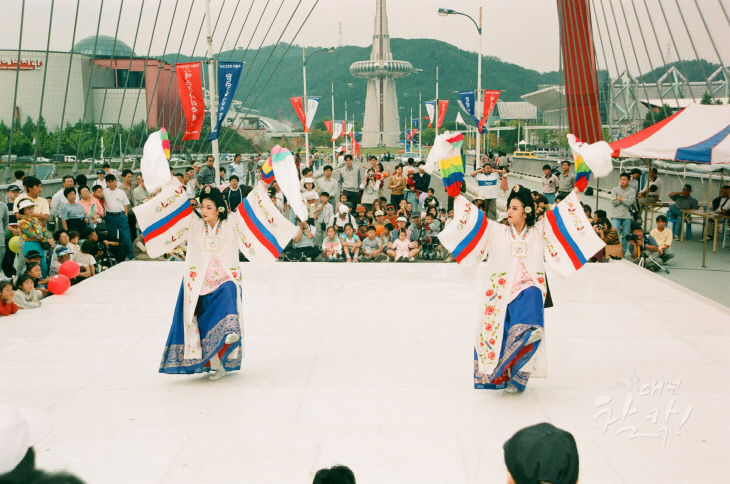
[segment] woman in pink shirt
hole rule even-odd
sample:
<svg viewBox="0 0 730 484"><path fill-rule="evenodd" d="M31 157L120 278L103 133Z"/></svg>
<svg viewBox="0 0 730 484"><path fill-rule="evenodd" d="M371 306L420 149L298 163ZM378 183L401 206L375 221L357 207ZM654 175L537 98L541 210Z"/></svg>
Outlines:
<svg viewBox="0 0 730 484"><path fill-rule="evenodd" d="M103 220L104 210L99 200L91 195L91 190L86 185L79 188L80 201L78 202L84 210L84 214L88 217L92 226L96 226L99 222Z"/></svg>

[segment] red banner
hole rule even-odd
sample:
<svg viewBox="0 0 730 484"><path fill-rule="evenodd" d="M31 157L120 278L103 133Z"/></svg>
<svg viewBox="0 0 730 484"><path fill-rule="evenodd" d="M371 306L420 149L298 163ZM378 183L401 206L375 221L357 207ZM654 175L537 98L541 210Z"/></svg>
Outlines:
<svg viewBox="0 0 730 484"><path fill-rule="evenodd" d="M360 146L358 142L353 138L352 143L352 151L355 156L360 156L361 152L360 151Z"/></svg>
<svg viewBox="0 0 730 484"><path fill-rule="evenodd" d="M291 97L290 99L291 103L303 126L305 132L309 131L306 125L306 117L303 106L303 102L302 97Z"/></svg>
<svg viewBox="0 0 730 484"><path fill-rule="evenodd" d="M437 129L441 129L445 117L449 102L448 100L440 100L438 104L438 116Z"/></svg>
<svg viewBox="0 0 730 484"><path fill-rule="evenodd" d="M200 136L205 114L201 75L201 66L200 62L195 62L191 63L175 64L177 82L181 103L186 119L186 130L182 140L198 140Z"/></svg>
<svg viewBox="0 0 730 484"><path fill-rule="evenodd" d="M325 120L324 123L327 130L331 133L332 133L332 121L328 120Z"/></svg>
<svg viewBox="0 0 730 484"><path fill-rule="evenodd" d="M498 99L501 92L501 90L484 90L484 103L482 117L481 121L479 123L479 132L483 134L484 130L483 127L491 113L496 105Z"/></svg>

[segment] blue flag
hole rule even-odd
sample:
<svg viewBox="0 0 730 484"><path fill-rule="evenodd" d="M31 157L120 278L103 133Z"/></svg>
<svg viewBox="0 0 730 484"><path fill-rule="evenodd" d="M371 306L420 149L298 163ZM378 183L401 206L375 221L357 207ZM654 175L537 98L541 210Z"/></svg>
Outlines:
<svg viewBox="0 0 730 484"><path fill-rule="evenodd" d="M420 122L419 118L412 118L411 123L412 128L417 130L420 129Z"/></svg>
<svg viewBox="0 0 730 484"><path fill-rule="evenodd" d="M235 94L241 75L243 64L240 62L229 62L218 64L218 91L219 99L216 124L215 129L211 134L209 140L211 141L218 138L218 134L221 124L229 109Z"/></svg>
<svg viewBox="0 0 730 484"><path fill-rule="evenodd" d="M479 119L475 115L475 90L469 90L467 91L459 91L458 94L459 96L458 103L462 109L466 112L473 121L474 125L478 127Z"/></svg>

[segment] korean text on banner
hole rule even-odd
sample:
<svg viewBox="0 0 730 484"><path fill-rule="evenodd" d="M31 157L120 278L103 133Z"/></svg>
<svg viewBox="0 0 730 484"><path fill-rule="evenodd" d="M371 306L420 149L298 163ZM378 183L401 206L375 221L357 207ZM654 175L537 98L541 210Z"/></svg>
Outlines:
<svg viewBox="0 0 730 484"><path fill-rule="evenodd" d="M304 128L304 132L308 131L306 125L306 116L304 110L302 97L290 97L290 101L298 117Z"/></svg>
<svg viewBox="0 0 730 484"><path fill-rule="evenodd" d="M413 129L417 131L420 127L420 123L419 125L420 120L417 118L412 118L411 121L411 125Z"/></svg>
<svg viewBox="0 0 730 484"><path fill-rule="evenodd" d="M449 101L447 100L440 100L439 103L438 107L439 113L437 127L439 129L441 129L448 107Z"/></svg>
<svg viewBox="0 0 730 484"><path fill-rule="evenodd" d="M201 77L201 66L200 62L194 62L190 63L175 64L177 82L180 100L186 119L186 130L181 140L198 140L200 136L204 120L204 114L205 110L203 96Z"/></svg>
<svg viewBox="0 0 730 484"><path fill-rule="evenodd" d="M479 124L479 120L475 114L475 94L474 90L465 90L457 92L459 97L458 102L459 106L466 112L473 121L473 125L476 126Z"/></svg>
<svg viewBox="0 0 730 484"><path fill-rule="evenodd" d="M482 134L485 130L484 126L491 113L496 105L498 99L501 92L501 90L484 90L484 104L482 116L483 116L479 124L479 129Z"/></svg>
<svg viewBox="0 0 730 484"><path fill-rule="evenodd" d="M333 141L338 139L342 136L343 132L343 121L335 121L334 125L333 126L333 132L331 140Z"/></svg>
<svg viewBox="0 0 730 484"><path fill-rule="evenodd" d="M214 130L211 134L209 140L217 139L220 127L230 107L235 95L242 71L243 64L240 62L227 62L218 65L218 91L219 99L216 126Z"/></svg>
<svg viewBox="0 0 730 484"><path fill-rule="evenodd" d="M330 120L325 120L324 123L325 126L328 131L328 132L332 133L332 121Z"/></svg>

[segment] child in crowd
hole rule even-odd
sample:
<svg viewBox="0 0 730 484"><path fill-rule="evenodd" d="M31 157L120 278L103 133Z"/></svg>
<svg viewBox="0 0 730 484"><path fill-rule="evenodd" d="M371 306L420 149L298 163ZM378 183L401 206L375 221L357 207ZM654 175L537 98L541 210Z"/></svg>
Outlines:
<svg viewBox="0 0 730 484"><path fill-rule="evenodd" d="M392 242L392 249L395 253L395 258L393 259L397 262L401 260L404 261L409 261L409 250L415 248L415 242L410 242L407 238L407 234L406 230L400 230L398 234L398 239Z"/></svg>
<svg viewBox="0 0 730 484"><path fill-rule="evenodd" d="M50 269L49 270L49 275L51 276L59 274L60 266L65 262L71 260L72 252L64 246L60 244L54 248L53 252L53 256ZM54 257L55 259L55 265L54 263Z"/></svg>
<svg viewBox="0 0 730 484"><path fill-rule="evenodd" d="M41 269L41 265L37 262L32 262L26 265L26 270L25 274L28 274L34 282L34 286L41 291L43 295L47 295L48 291L46 288L49 278L42 278Z"/></svg>
<svg viewBox="0 0 730 484"><path fill-rule="evenodd" d="M389 223L385 223L383 230L380 237L384 247L386 247L390 239L391 233L394 228L394 226L392 223L388 222Z"/></svg>
<svg viewBox="0 0 730 484"><path fill-rule="evenodd" d="M75 260L77 255L80 254L80 245L79 247L80 236L79 232L73 230L68 232L69 243L65 246L73 253L72 259Z"/></svg>
<svg viewBox="0 0 730 484"><path fill-rule="evenodd" d="M334 228L331 226L327 228L326 234L327 234L322 243L322 254L323 260L333 262L337 261L341 258L342 250L342 246Z"/></svg>
<svg viewBox="0 0 730 484"><path fill-rule="evenodd" d="M310 178L305 178L303 181L304 189L302 194L302 198L307 208L308 212L309 223L312 225L314 224L314 220L317 215L317 207L318 195L315 189L314 179Z"/></svg>
<svg viewBox="0 0 730 484"><path fill-rule="evenodd" d="M13 290L12 284L8 281L0 283L0 316L8 316L17 312L19 308L14 301L15 294Z"/></svg>
<svg viewBox="0 0 730 484"><path fill-rule="evenodd" d="M386 258L385 254L383 252L383 242L380 238L376 237L376 227L371 225L367 227L367 235L362 242L362 257L363 261L381 261Z"/></svg>
<svg viewBox="0 0 730 484"><path fill-rule="evenodd" d="M80 267L79 277L87 278L95 275L95 270L96 260L92 254L97 250L97 246L93 241L86 240L81 245L81 249L76 257L76 261Z"/></svg>
<svg viewBox="0 0 730 484"><path fill-rule="evenodd" d="M370 224L367 220L363 220L358 222L358 229L356 233L357 237L362 241L363 240L367 237L367 229Z"/></svg>
<svg viewBox="0 0 730 484"><path fill-rule="evenodd" d="M438 198L437 200L434 195L435 193L434 189L429 187L427 190L427 196L424 200L423 206L427 209L430 207L436 207L438 210L439 204Z"/></svg>
<svg viewBox="0 0 730 484"><path fill-rule="evenodd" d="M33 279L27 274L23 274L18 279L14 296L14 301L19 308L26 309L36 308L41 306L41 302L40 300L43 296L42 292L34 287Z"/></svg>
<svg viewBox="0 0 730 484"><path fill-rule="evenodd" d="M341 235L341 243L347 262L358 262L358 257L362 243L359 237L355 233L353 225L349 223L347 223L344 228L344 234Z"/></svg>
<svg viewBox="0 0 730 484"><path fill-rule="evenodd" d="M318 233L324 234L327 228L334 219L334 210L332 205L330 202L330 194L324 191L319 194L319 203L315 210Z"/></svg>

